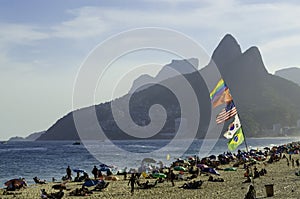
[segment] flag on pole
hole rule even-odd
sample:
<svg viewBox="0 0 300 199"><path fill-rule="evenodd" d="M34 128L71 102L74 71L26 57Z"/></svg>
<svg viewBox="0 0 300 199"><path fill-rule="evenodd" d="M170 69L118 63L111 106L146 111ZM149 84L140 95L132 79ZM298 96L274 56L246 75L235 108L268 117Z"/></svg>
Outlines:
<svg viewBox="0 0 300 199"><path fill-rule="evenodd" d="M234 151L239 145L243 143L244 139L244 135L241 126L236 132L233 137L232 137L228 143L228 148L230 151Z"/></svg>
<svg viewBox="0 0 300 199"><path fill-rule="evenodd" d="M226 103L230 103L228 102L232 101L232 97L230 93L228 88L223 79L220 79L219 81L213 90L211 91L210 96L212 103L214 108L220 105Z"/></svg>
<svg viewBox="0 0 300 199"><path fill-rule="evenodd" d="M234 135L236 131L240 128L241 128L241 124L239 119L238 114L236 114L233 122L228 126L228 130L224 133L224 137L228 139L231 139Z"/></svg>
<svg viewBox="0 0 300 199"><path fill-rule="evenodd" d="M216 119L216 123L218 124L222 123L226 121L237 114L237 110L235 106L233 101L232 101L228 104L227 104L225 108L217 115Z"/></svg>
<svg viewBox="0 0 300 199"><path fill-rule="evenodd" d="M212 100L212 103L214 108L222 104L229 103L231 100L232 102L232 97L230 93L228 88L226 86L226 88L222 94L217 97L214 98L214 100Z"/></svg>
<svg viewBox="0 0 300 199"><path fill-rule="evenodd" d="M216 120L217 125L226 121L234 116L235 117L233 122L229 125L228 129L223 136L229 139L228 145L228 149L231 151L235 150L244 140L244 136L239 118L237 112L237 110L234 103L228 87L226 85L223 79L221 79L217 84L210 94L211 101L214 108L222 104L226 103L226 107L217 115Z"/></svg>
<svg viewBox="0 0 300 199"><path fill-rule="evenodd" d="M224 80L222 79L221 78L213 90L211 91L210 96L210 97L212 101L216 100L216 98L217 98L224 92L227 87L225 84Z"/></svg>

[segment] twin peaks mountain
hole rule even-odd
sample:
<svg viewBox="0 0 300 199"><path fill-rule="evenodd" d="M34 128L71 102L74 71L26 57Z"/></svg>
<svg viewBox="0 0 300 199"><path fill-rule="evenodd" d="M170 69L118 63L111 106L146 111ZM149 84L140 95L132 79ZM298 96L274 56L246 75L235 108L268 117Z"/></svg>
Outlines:
<svg viewBox="0 0 300 199"><path fill-rule="evenodd" d="M37 139L40 140L77 140L79 139L73 118L74 113L81 115L80 120L81 125L80 130L88 135L98 133L100 124L102 130L109 139L140 139L125 133L121 129L114 119L113 112L110 105L114 102L115 108L114 113L122 117L128 108L129 103L129 115L136 125L127 125L127 131L139 129L135 126L146 126L152 122L149 116L149 109L155 104L159 104L164 107L166 119L162 129L156 134L150 137L154 139L165 138L171 138L175 136L178 125L178 118L185 118L186 127L193 125L191 121L194 114L195 107L186 107L185 111L181 111L180 100L172 90L168 89L168 85L179 91L185 90L185 86L181 80L184 77L193 90L199 103L200 117L196 138L202 138L206 135L209 122L211 118L211 105L209 95L210 90L208 89L207 84L211 88L216 84L220 77L216 71L218 69L230 90L239 113L240 117L246 136L259 136L263 132L273 128L273 124L280 124L283 126L294 126L300 117L300 89L299 85L280 77L268 73L264 64L260 53L258 47L251 47L243 53L238 43L231 35L226 35L221 41L213 53L209 64L200 70L200 74L206 76L205 80L200 76L198 71L189 70L191 67L198 68L198 60L193 58L188 60L173 60L168 66L173 68L181 73L181 75L168 75L165 67L156 77L142 76L135 81L130 92L126 95L113 101L85 108L71 112L59 120ZM156 119L155 114L159 114L162 109L152 110L152 119ZM91 119L93 110L96 110L96 123ZM189 103L191 96L187 95L184 99ZM160 81L160 85L155 83ZM270 134L267 136L276 136Z"/></svg>

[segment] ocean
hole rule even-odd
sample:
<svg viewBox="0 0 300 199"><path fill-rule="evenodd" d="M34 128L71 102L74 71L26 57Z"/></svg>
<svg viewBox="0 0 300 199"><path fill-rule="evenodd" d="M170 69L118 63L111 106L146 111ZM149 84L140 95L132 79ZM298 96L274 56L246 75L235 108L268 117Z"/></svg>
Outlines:
<svg viewBox="0 0 300 199"><path fill-rule="evenodd" d="M153 140L139 141L135 140L117 141L112 142L108 141L92 141L78 145L73 145L73 141L50 141L28 142L8 142L5 144L0 144L0 157L1 161L0 168L0 187L3 187L5 182L10 179L15 178L24 177L29 184L33 184L33 177L37 177L51 182L52 176L58 180L65 175L65 171L68 164L72 169L76 168L86 170L90 176L94 165L98 167L102 163L113 166L119 169L123 169L126 165L128 168L136 168L140 165L143 158L154 158L157 162L161 161L167 166L177 158L195 155L202 157L214 154L214 156L227 151L227 140L223 139L217 140L196 140L191 145L190 140L180 140L170 145L170 140ZM249 148L262 148L266 146L273 146L300 140L300 138L295 138L286 137L282 138L248 138L247 141ZM243 143L238 149L246 149ZM166 159L168 155L171 159ZM191 146L188 148L185 146Z"/></svg>

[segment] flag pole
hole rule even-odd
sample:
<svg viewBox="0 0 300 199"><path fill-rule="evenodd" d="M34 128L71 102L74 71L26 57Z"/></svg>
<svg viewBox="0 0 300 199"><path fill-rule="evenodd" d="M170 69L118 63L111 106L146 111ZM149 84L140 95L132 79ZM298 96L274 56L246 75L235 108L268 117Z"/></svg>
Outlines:
<svg viewBox="0 0 300 199"><path fill-rule="evenodd" d="M252 184L253 182L253 187L254 185L254 176L252 168L251 159L251 158L248 146L246 137L244 131L241 133L243 133L245 146L246 147L246 151L249 155L250 159L250 165L249 163L250 171L252 176L252 180L250 177Z"/></svg>

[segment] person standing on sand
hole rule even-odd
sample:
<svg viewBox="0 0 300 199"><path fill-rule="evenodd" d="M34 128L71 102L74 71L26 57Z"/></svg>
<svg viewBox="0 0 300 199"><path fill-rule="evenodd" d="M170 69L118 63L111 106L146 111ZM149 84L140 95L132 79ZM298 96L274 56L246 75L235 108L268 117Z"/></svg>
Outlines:
<svg viewBox="0 0 300 199"><path fill-rule="evenodd" d="M175 186L174 179L175 181L175 175L172 169L170 172L170 177L172 185L173 186Z"/></svg>
<svg viewBox="0 0 300 199"><path fill-rule="evenodd" d="M97 179L98 175L98 170L96 166L95 165L92 171L92 175L93 174L95 179Z"/></svg>
<svg viewBox="0 0 300 199"><path fill-rule="evenodd" d="M69 165L66 170L67 177L70 181L71 179L71 175L72 173Z"/></svg>
<svg viewBox="0 0 300 199"><path fill-rule="evenodd" d="M133 196L134 192L134 184L136 183L136 179L134 173L132 173L128 183L128 187L130 183L131 189L131 193Z"/></svg>

